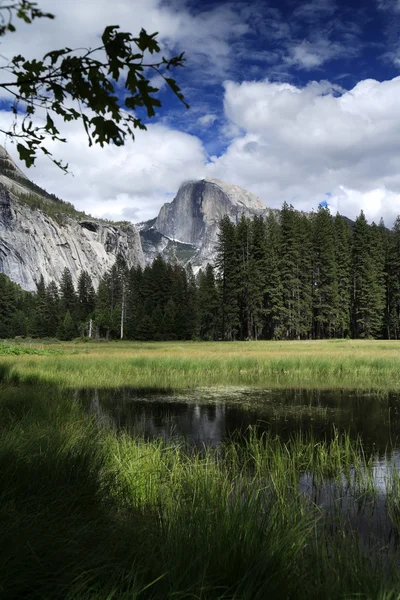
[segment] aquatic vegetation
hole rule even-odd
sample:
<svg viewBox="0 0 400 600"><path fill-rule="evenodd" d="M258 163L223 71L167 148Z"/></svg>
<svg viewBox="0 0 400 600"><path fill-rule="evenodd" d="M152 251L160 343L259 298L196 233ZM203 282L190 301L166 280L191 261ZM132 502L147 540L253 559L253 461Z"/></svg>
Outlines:
<svg viewBox="0 0 400 600"><path fill-rule="evenodd" d="M132 599L199 598L206 600L226 599L349 598L355 597L395 599L400 583L400 566L396 561L396 542L388 531L396 530L395 500L398 493L398 475L389 469L385 480L384 527L363 532L361 502L378 510L382 502L382 492L374 478L375 455L366 452L360 439L354 441L338 430L332 439L324 441L300 433L285 442L277 436L252 430L244 439L238 436L215 448L194 448L178 442L146 441L116 430L101 428L76 397L43 382L41 386L3 385L0 391L0 583L2 598ZM344 501L349 509L342 511Z"/></svg>

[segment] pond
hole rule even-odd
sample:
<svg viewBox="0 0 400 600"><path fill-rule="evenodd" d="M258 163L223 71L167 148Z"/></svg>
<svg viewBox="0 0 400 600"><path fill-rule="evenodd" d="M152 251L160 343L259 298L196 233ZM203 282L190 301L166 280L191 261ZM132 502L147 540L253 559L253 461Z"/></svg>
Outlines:
<svg viewBox="0 0 400 600"><path fill-rule="evenodd" d="M329 441L344 431L353 440L361 439L363 451L372 462L371 474L373 485L372 497L363 489L358 494L357 471L349 464L349 474L340 482L327 479L316 482L313 472L303 472L298 482L299 489L328 519L332 528L340 520L341 526L358 532L359 538L369 549L376 544L398 548L398 530L388 517L387 496L387 482L394 472L400 472L400 396L394 393L381 395L344 391L224 389L200 390L174 396L164 395L139 395L133 390L126 388L114 390L94 390L80 392L90 413L105 427L124 430L149 440L158 439L197 448L214 447L232 439L242 442L255 430L259 436L266 431L286 441L301 433L307 438L310 434L315 441Z"/></svg>
<svg viewBox="0 0 400 600"><path fill-rule="evenodd" d="M383 456L387 450L393 450L400 446L400 395L395 393L382 395L343 391L287 390L262 390L229 388L200 390L175 396L163 395L140 395L128 388L112 390L93 390L80 392L91 412L106 426L125 429L135 435L142 435L147 439L161 438L165 440L175 439L197 446L217 446L239 432L245 436L250 426L257 429L261 433L265 431L278 435L285 440L300 432L311 434L318 440L329 440L339 431L348 433L352 439L361 438L365 449Z"/></svg>

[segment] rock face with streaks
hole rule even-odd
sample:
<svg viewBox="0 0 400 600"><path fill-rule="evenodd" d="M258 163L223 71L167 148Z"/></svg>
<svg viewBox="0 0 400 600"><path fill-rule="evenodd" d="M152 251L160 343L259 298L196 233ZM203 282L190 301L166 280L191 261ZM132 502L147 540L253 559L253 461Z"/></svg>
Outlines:
<svg viewBox="0 0 400 600"><path fill-rule="evenodd" d="M0 270L26 290L34 291L41 275L48 284L52 279L59 283L65 266L70 270L75 285L83 269L88 272L96 287L102 275L114 264L118 254L124 258L128 266L144 265L144 258L139 233L133 224L115 225L101 222L90 218L79 218L83 215L54 214L50 211L46 211L46 206L51 207L53 201L51 196L30 182L15 165L7 153L0 146Z"/></svg>
<svg viewBox="0 0 400 600"><path fill-rule="evenodd" d="M114 264L118 255L122 256L129 267L151 263L159 252L166 260L186 265L190 263L196 270L214 260L220 219L227 215L236 224L242 216L267 215L270 210L264 206L256 196L238 186L216 179L206 179L186 182L182 185L173 201L162 206L157 217L137 226L129 223L118 225L90 218L34 184L15 164L7 152L0 145L0 270L26 290L34 291L42 274L46 283L54 280L59 283L65 266L70 270L75 285L82 270L88 271L96 287L102 275Z"/></svg>
<svg viewBox="0 0 400 600"><path fill-rule="evenodd" d="M161 207L158 218L139 225L146 261L151 261L158 251L164 256L167 250L170 256L174 248L177 260L184 263L189 262L196 267L203 267L214 259L220 219L227 215L236 223L242 215L253 217L257 215L267 215L269 210L261 202L257 197L241 187L216 179L204 179L200 181L190 181L183 184L172 202L165 204Z"/></svg>

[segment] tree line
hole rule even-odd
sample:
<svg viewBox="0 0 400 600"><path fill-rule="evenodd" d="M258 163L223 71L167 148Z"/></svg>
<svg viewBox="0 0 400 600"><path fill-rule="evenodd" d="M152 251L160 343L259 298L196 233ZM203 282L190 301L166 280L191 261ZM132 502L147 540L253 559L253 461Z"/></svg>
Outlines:
<svg viewBox="0 0 400 600"><path fill-rule="evenodd" d="M207 340L361 338L400 339L400 216L390 231L382 223L369 225L362 211L354 223L339 215L331 216L329 208L320 206L317 212L306 216L285 203L278 215L271 211L267 217L242 218L235 224L227 216L221 220L215 262L194 276L192 269L167 263L159 255L150 266L129 269L119 257L114 266L103 276L96 291L88 272L82 272L75 289L70 271L65 268L59 287L53 281L46 286L42 276L34 294L25 291L0 273L0 338L9 338L17 336L54 337L65 340L81 337L98 337L110 339L158 340L197 339Z"/></svg>

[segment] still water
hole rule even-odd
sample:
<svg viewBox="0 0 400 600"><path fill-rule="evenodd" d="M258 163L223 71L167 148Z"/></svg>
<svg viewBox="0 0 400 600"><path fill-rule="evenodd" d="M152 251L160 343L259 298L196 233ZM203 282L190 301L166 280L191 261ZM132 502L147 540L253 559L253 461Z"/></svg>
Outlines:
<svg viewBox="0 0 400 600"><path fill-rule="evenodd" d="M400 394L379 395L345 391L225 389L198 390L185 395L174 396L162 395L148 395L141 397L131 390L126 388L113 390L93 390L82 393L92 414L105 426L124 429L135 435L142 435L147 439L159 438L181 440L196 446L216 446L239 431L245 435L250 425L261 432L268 431L287 439L297 432L312 433L315 439L329 440L337 430L347 432L352 438L361 437L365 448L381 454L400 445Z"/></svg>
<svg viewBox="0 0 400 600"><path fill-rule="evenodd" d="M216 447L228 439L244 439L249 431L268 432L287 440L297 433L312 434L314 440L328 441L341 432L347 432L352 439L361 439L366 456L372 458L372 475L374 490L372 497L364 492L358 493L354 481L356 473L350 464L350 479L344 478L342 484L328 479L316 484L312 473L302 472L298 483L300 491L328 518L331 528L336 527L338 514L345 528L357 532L367 551L374 547L399 549L400 528L389 518L387 500L387 482L394 471L400 474L400 395L394 393L381 395L341 391L226 389L200 390L179 396L155 395L139 396L131 389L85 391L81 393L87 408L103 427L121 430L150 439L160 438L171 443L181 443L199 448L206 446Z"/></svg>

